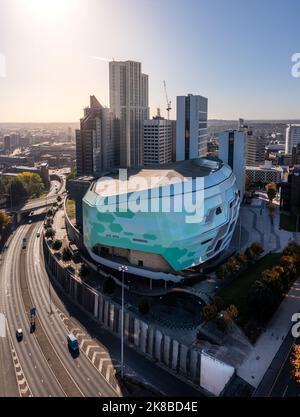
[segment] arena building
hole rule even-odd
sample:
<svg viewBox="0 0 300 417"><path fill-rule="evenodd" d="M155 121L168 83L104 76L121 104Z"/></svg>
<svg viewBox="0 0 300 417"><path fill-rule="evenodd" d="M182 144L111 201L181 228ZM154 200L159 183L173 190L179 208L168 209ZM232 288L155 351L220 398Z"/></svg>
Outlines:
<svg viewBox="0 0 300 417"><path fill-rule="evenodd" d="M240 200L235 177L230 167L215 159L201 158L173 163L152 168L123 170L110 174L93 182L83 199L83 233L85 246L94 261L116 270L121 265L126 265L130 273L151 279L160 279L177 282L182 279L184 270L203 263L215 257L229 245L237 222Z"/></svg>

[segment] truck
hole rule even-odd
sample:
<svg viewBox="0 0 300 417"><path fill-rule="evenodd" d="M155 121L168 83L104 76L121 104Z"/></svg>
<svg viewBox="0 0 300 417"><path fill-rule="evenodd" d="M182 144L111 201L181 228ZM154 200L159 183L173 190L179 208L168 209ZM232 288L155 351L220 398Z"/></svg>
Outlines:
<svg viewBox="0 0 300 417"><path fill-rule="evenodd" d="M67 337L68 348L69 348L71 352L76 353L80 352L79 351L79 346L78 341L74 334L72 333L70 333Z"/></svg>

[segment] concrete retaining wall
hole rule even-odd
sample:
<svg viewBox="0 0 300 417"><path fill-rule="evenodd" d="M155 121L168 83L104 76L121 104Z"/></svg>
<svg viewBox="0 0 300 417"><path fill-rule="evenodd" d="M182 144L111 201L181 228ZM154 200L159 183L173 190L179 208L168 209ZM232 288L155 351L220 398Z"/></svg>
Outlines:
<svg viewBox="0 0 300 417"><path fill-rule="evenodd" d="M139 352L163 365L173 373L185 378L191 382L206 389L213 385L213 379L210 384L209 368L206 370L205 375L201 371L201 360L202 352L198 349L186 346L153 326L146 323L129 311L125 310L124 319L124 341L134 346ZM43 242L44 255L47 266L57 281L68 295L88 312L102 325L119 336L121 332L121 307L109 298L88 285L82 282L63 266L54 255L53 255L44 237ZM211 390L213 394L221 392L222 384L225 386L228 381L228 374L234 372L233 367L230 371L228 365L224 364L227 372L224 378L224 385L222 379L223 372L221 372L218 381L218 389ZM215 381L216 375L216 369L214 369L213 378ZM218 362L220 370L222 368L220 362Z"/></svg>

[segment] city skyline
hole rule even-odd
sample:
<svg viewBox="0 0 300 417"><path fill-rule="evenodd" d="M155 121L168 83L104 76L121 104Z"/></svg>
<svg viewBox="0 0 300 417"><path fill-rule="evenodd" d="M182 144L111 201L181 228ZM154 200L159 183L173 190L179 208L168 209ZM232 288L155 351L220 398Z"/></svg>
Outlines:
<svg viewBox="0 0 300 417"><path fill-rule="evenodd" d="M149 75L149 97L151 116L156 114L156 108L161 107L162 115L166 116L166 102L163 85L164 78L172 102L171 119L176 117L176 96L190 93L202 95L209 98L208 119L236 119L241 116L247 119L291 119L299 117L296 111L300 80L291 76L292 55L298 51L297 11L300 7L295 0L284 2L250 2L233 0L225 2L191 1L185 3L178 1L142 1L130 0L125 3L120 1L45 0L41 2L36 0L0 0L0 54L6 66L0 77L0 122L74 122L79 119L87 96L95 94L103 105L109 106L109 60L134 60L142 63L143 71ZM270 6L272 10L272 21L270 17Z"/></svg>

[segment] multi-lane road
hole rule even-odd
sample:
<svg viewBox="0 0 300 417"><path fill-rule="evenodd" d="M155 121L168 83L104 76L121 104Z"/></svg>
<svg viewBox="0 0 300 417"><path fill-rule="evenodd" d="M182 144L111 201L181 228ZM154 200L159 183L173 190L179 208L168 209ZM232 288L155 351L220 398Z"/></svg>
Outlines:
<svg viewBox="0 0 300 417"><path fill-rule="evenodd" d="M115 396L121 394L117 386L112 386L95 366L83 353L76 358L72 357L67 347L66 338L68 331L60 315L64 310L64 306L52 290L51 308L49 303L51 290L49 279L42 261L42 240L36 235L42 231L43 225L41 221L32 224L24 224L18 227L9 240L8 247L1 257L0 286L0 313L5 314L7 326L5 337L1 337L0 352L3 365L1 371L6 380L6 384L0 385L0 395L45 396ZM36 331L30 334L29 311L33 306L37 308ZM15 334L17 328L23 328L24 337L21 342L17 342ZM56 193L57 184L52 184L50 196ZM22 243L24 236L27 240L25 250Z"/></svg>
<svg viewBox="0 0 300 417"><path fill-rule="evenodd" d="M0 271L0 313L5 314L7 325L6 338L0 337L0 358L3 364L0 368L0 381L5 379L6 383L0 385L0 396L16 395L27 396L123 396L122 389L114 372L120 368L120 342L118 338L110 334L92 321L60 292L53 288L46 271L43 256L41 231L43 227L43 221L33 219L33 223L21 224L9 239L7 249L1 254ZM159 390L169 395L200 396L199 392L152 363L129 347L125 347L125 356L128 369L136 375L140 375ZM73 358L68 349L66 337L71 330L77 336L80 343L80 356ZM30 309L33 305L37 311L35 332L30 333ZM18 328L23 328L24 338L19 344L14 334ZM49 195L56 194L57 185L53 184ZM24 236L26 240L26 249L21 248ZM38 209L39 214L47 209Z"/></svg>

